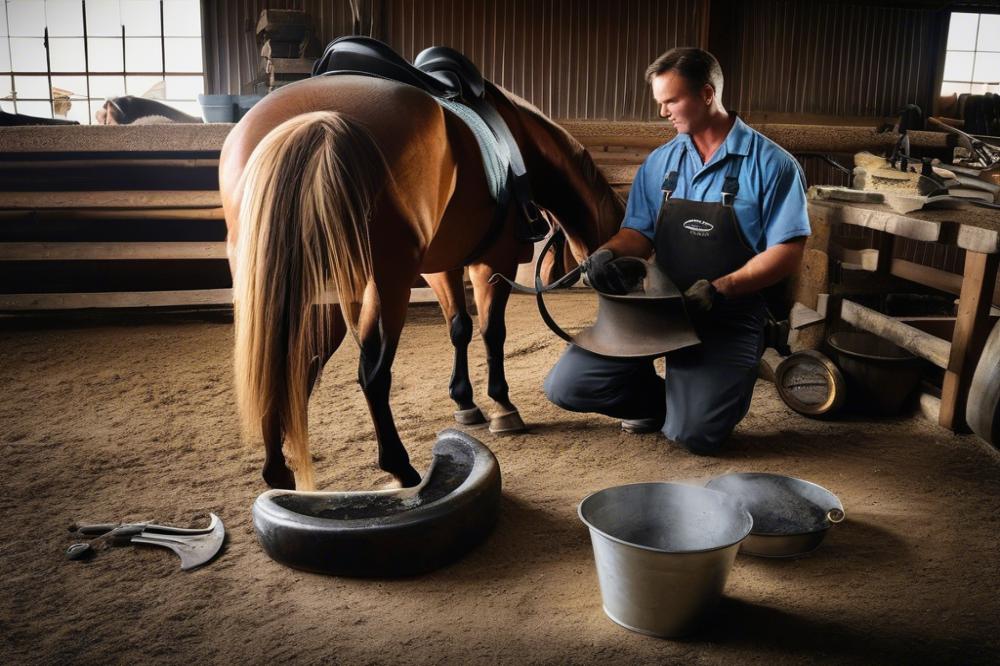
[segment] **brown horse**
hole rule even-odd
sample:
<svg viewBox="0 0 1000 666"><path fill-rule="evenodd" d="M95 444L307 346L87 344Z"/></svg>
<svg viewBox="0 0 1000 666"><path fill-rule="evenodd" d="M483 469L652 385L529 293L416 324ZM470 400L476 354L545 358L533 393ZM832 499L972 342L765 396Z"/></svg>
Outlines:
<svg viewBox="0 0 1000 666"><path fill-rule="evenodd" d="M490 195L476 139L468 128L419 89L382 79L346 75L311 79L277 90L255 106L228 135L220 159L220 184L228 229L228 250L234 281L236 390L245 433L263 435L266 452L263 477L271 487L310 489L314 487L307 435L307 401L324 365L350 330L361 348L359 379L373 419L379 447L378 465L407 487L420 482L395 427L389 404L391 364L404 323L412 285L422 273L441 303L456 355L449 390L464 422L478 412L468 374L467 350L473 331L465 300L462 269L468 265L488 362L488 392L505 424L523 425L509 397L503 366L504 314L510 287L489 282L494 272L513 278L518 263L531 259L532 246L515 238L517 206L493 229L496 205ZM486 96L509 126L523 154L538 205L551 212L566 230L573 254L580 259L617 232L624 206L578 141L525 101L489 83Z"/></svg>

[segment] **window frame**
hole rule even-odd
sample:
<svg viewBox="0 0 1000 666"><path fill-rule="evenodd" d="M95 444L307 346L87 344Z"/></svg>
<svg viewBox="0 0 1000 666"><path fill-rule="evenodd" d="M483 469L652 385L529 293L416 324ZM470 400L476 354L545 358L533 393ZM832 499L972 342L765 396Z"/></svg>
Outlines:
<svg viewBox="0 0 1000 666"><path fill-rule="evenodd" d="M120 77L123 84L127 84L127 77L156 77L166 85L168 78L177 77L201 77L203 93L206 71L204 50L205 38L202 28L199 35L172 35L168 37L165 33L164 0L157 0L159 11L159 35L128 35L129 39L142 38L159 40L161 66L159 71L130 71L128 65L125 23L120 24L120 36L101 35L93 38L88 33L86 0L79 0L80 10L82 14L82 35L49 36L48 20L41 37L45 51L45 71L18 72L13 61L12 39L37 39L39 37L11 36L9 11L4 11L8 44L9 70L0 71L0 80L6 79L9 83L12 99L1 100L13 104L14 113L19 113L18 106L20 102L44 102L49 104L50 117L55 118L55 98L52 93L52 77L82 77L85 82L85 96L77 96L70 98L73 103L86 102L88 124L95 124L95 112L104 102L91 96L91 77ZM201 52L201 69L188 71L167 71L166 47L168 39L198 39ZM95 38L121 39L122 71L90 71L90 40ZM51 40L83 39L84 71L52 71ZM15 83L16 77L45 78L49 94L48 98L32 97L19 97ZM204 0L198 0L198 14L199 26L203 26ZM197 100L165 98L156 100L169 104L173 102L191 102ZM0 0L4 5L8 9L6 0Z"/></svg>

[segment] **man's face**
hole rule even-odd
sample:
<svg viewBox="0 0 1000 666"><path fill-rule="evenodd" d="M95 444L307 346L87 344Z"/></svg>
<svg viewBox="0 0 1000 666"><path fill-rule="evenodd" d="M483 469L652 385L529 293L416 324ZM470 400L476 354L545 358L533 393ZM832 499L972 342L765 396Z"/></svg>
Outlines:
<svg viewBox="0 0 1000 666"><path fill-rule="evenodd" d="M659 115L671 122L678 132L692 134L706 126L713 92L710 86L706 86L700 91L691 91L686 81L675 71L671 70L653 78L651 85L653 95L659 109Z"/></svg>

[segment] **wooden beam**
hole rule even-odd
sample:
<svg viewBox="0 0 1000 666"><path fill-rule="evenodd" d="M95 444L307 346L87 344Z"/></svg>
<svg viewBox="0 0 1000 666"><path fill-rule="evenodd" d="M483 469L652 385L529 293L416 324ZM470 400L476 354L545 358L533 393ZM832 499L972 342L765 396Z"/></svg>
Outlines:
<svg viewBox="0 0 1000 666"><path fill-rule="evenodd" d="M221 196L219 192L210 190L202 191L154 191L84 191L62 192L0 192L0 209L17 209L46 210L72 208L77 209L140 209L217 208L221 206Z"/></svg>
<svg viewBox="0 0 1000 666"><path fill-rule="evenodd" d="M808 204L809 215L821 218L831 224L848 224L868 228L919 241L938 241L941 236L942 223L900 215L890 210L873 205L847 204L821 200L811 200Z"/></svg>
<svg viewBox="0 0 1000 666"><path fill-rule="evenodd" d="M194 168L218 168L219 159L180 158L176 159L151 159L141 157L142 153L137 153L138 157L131 159L124 158L96 159L34 160L28 157L23 160L6 160L0 161L0 171L17 170L28 168L42 168L57 171L61 169L88 167L94 168L124 166L129 167L139 166L144 167L165 167L185 169Z"/></svg>
<svg viewBox="0 0 1000 666"><path fill-rule="evenodd" d="M942 368L948 368L952 345L947 341L936 337L918 329L900 322L893 318L849 300L845 299L841 303L840 316L843 321L861 330L872 333L888 340L916 355L929 361Z"/></svg>
<svg viewBox="0 0 1000 666"><path fill-rule="evenodd" d="M967 251L962 284L954 333L942 389L940 425L955 430L964 429L966 425L965 415L968 392L974 371L989 332L989 316L990 304L1000 263L1000 255Z"/></svg>
<svg viewBox="0 0 1000 666"><path fill-rule="evenodd" d="M41 261L118 260L179 260L202 259L227 259L226 242L51 242L45 243L23 242L2 242L0 246L0 261Z"/></svg>
<svg viewBox="0 0 1000 666"><path fill-rule="evenodd" d="M208 290L190 290L143 292L62 293L30 294L0 294L0 311L69 310L78 309L188 306L209 306L232 305L231 289L210 289Z"/></svg>
<svg viewBox="0 0 1000 666"><path fill-rule="evenodd" d="M78 209L30 210L0 210L0 222L23 219L32 219L38 222L46 222L68 220L109 220L132 219L155 220L225 220L224 209L218 206L217 208L177 208L137 209Z"/></svg>
<svg viewBox="0 0 1000 666"><path fill-rule="evenodd" d="M232 289L208 289L200 290L114 292L9 294L0 294L0 312L15 312L60 310L127 308L195 306L226 306L232 304ZM437 300L431 288L413 288L411 292L410 304L435 304Z"/></svg>

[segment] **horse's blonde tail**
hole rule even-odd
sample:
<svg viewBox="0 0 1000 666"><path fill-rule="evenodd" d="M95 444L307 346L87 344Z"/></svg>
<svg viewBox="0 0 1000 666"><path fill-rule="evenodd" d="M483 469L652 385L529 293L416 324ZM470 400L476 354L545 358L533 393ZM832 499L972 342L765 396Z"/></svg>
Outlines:
<svg viewBox="0 0 1000 666"><path fill-rule="evenodd" d="M385 185L389 174L384 157L371 135L360 125L337 112L322 111L295 116L269 132L252 153L245 167L240 208L233 296L235 328L235 379L238 404L245 435L261 433L264 418L278 417L285 439L283 452L299 489L314 489L313 469L308 444L308 386L310 367L316 357L322 358L334 332L336 308L316 306L332 284L345 320L355 338L365 289L373 277L369 224L377 194Z"/></svg>

